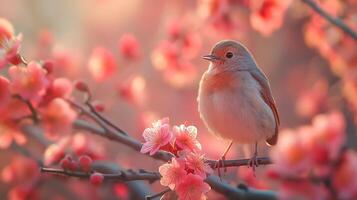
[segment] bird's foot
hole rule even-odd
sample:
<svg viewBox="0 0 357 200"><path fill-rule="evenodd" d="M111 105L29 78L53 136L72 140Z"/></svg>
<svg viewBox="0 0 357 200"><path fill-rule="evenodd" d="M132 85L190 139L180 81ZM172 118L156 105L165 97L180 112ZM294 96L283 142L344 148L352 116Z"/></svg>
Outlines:
<svg viewBox="0 0 357 200"><path fill-rule="evenodd" d="M227 168L225 166L225 156L223 156L219 159L218 159L214 167L215 168L217 169L217 172L220 179L222 182L221 168L224 168L224 172L228 171L227 170Z"/></svg>
<svg viewBox="0 0 357 200"><path fill-rule="evenodd" d="M255 170L257 166L258 168L259 164L257 154L254 154L252 158L248 161L248 167L252 167L252 168L255 175Z"/></svg>

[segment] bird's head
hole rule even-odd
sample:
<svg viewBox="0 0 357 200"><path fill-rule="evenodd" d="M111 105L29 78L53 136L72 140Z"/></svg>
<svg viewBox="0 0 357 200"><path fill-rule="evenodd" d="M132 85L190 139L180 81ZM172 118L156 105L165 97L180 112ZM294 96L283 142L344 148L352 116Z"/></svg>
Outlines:
<svg viewBox="0 0 357 200"><path fill-rule="evenodd" d="M242 44L238 42L231 40L224 40L219 42L214 46L209 55L203 56L203 59L209 60L212 64L210 66L216 70L221 71L233 70L236 71L242 71L254 69L256 68L256 65L254 59L246 47Z"/></svg>

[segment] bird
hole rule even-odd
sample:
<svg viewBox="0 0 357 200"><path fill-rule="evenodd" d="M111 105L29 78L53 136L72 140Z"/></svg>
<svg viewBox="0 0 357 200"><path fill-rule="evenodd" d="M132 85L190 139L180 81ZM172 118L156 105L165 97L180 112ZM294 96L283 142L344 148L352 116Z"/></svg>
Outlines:
<svg viewBox="0 0 357 200"><path fill-rule="evenodd" d="M203 56L203 59L210 61L209 67L204 73L200 81L197 100L200 117L210 132L219 137L230 141L229 145L217 163L222 163L223 166L216 166L220 177L219 167L224 167L224 162L225 157L233 143L254 145L254 152L248 163L254 170L258 165L258 152L257 148L258 142L265 141L268 146L272 146L277 144L280 121L278 112L268 79L256 62L253 56L243 44L237 41L231 40L223 40L214 45L209 55Z"/></svg>

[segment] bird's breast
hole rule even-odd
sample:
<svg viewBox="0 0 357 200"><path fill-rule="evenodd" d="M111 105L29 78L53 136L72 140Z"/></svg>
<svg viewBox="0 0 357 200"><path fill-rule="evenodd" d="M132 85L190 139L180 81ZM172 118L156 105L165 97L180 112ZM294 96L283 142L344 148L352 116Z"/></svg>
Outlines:
<svg viewBox="0 0 357 200"><path fill-rule="evenodd" d="M249 72L238 72L240 73L220 74L218 76L207 73L204 76L201 81L198 98L199 110L201 117L211 132L224 138L232 140L239 143L252 143L256 141L266 139L268 135L271 135L275 132L273 131L274 119L273 114L269 107L265 104L260 94L260 85L250 76Z"/></svg>

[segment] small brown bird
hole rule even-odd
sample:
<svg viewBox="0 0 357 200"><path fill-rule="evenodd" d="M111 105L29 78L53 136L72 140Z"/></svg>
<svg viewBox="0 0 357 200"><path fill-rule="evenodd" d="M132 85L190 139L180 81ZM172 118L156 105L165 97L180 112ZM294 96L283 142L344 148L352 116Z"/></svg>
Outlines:
<svg viewBox="0 0 357 200"><path fill-rule="evenodd" d="M200 82L198 98L198 108L201 117L210 132L223 138L230 140L230 144L224 153L221 159L223 161L233 142L241 144L255 144L255 151L249 163L252 167L258 166L257 157L257 142L265 140L268 145L276 145L278 137L278 127L280 123L278 113L268 80L256 63L254 58L245 46L238 42L230 40L223 40L216 44L209 55L202 57L210 62L209 68L203 75Z"/></svg>

